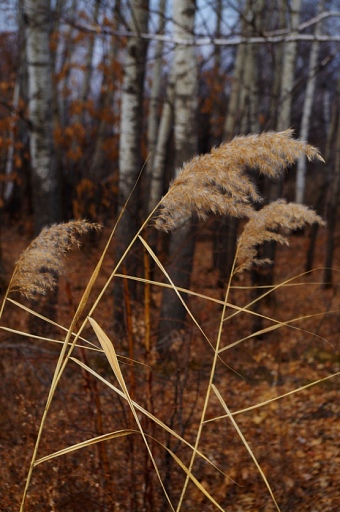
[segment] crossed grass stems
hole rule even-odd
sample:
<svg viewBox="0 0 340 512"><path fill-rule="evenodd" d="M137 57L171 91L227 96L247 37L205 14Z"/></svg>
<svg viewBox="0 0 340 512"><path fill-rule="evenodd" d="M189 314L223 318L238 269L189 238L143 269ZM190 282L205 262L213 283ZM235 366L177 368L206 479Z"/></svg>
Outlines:
<svg viewBox="0 0 340 512"><path fill-rule="evenodd" d="M12 276L1 308L0 317L7 301L52 325L57 325L66 333L63 341L38 336L1 326L5 330L19 335L62 344L40 424L21 501L20 512L24 512L27 495L35 467L56 457L111 439L137 434L142 437L167 501L171 510L178 512L182 509L189 482L194 484L218 510L224 510L194 475L193 468L196 458L201 458L223 473L199 448L202 432L206 423L226 418L230 421L247 450L262 478L277 510L281 510L269 483L235 418L240 414L266 405L338 375L334 374L242 410L231 411L214 381L217 366L221 353L250 338L287 326L292 329L305 330L294 324L317 315L308 315L283 322L251 310L255 303L282 287L294 285L294 281L303 274L264 289L257 298L243 307L228 302L234 275L267 262L258 258L258 246L268 241L288 244L287 233L313 223L323 224L322 219L313 211L304 206L280 200L258 209L254 206L262 200L249 176L248 169L256 169L261 173L272 178L279 178L287 167L305 154L309 160L322 158L314 147L292 138L292 130L278 133L272 132L236 138L214 149L208 154L195 157L183 167L165 195L143 223L118 261L91 307L85 309L126 205L121 212L86 287L69 327L61 326L9 297L15 291L29 298L47 294L55 287L62 268L62 256L79 243L79 238L100 227L86 221L74 221L45 228L20 257ZM206 393L194 445L190 443L150 412L133 400L126 383L115 347L93 316L103 296L114 278L138 280L148 286L168 287L174 290L189 316L212 350L212 360ZM174 229L194 214L203 219L212 213L247 219L238 241L235 257L223 301L176 286L143 234L149 225L166 232ZM123 429L92 438L38 459L38 451L47 416L60 379L70 359L99 380L127 402L136 423L136 429ZM185 479L177 506L173 503L166 489L150 447L151 441L160 444L184 472ZM147 253L166 279L166 283L123 274L119 270L136 241L141 242ZM219 304L221 311L216 339L211 341L183 298L183 294ZM270 322L269 326L246 337L223 346L222 334L228 321L241 313L258 316ZM141 413L191 450L191 458L188 466L168 447L144 431L139 417ZM79 346L91 350L98 350L104 353L119 385L115 386L82 361L73 355L74 348ZM211 395L215 395L225 412L223 416L207 419L206 414ZM100 349L84 338L81 334L89 323L100 342Z"/></svg>

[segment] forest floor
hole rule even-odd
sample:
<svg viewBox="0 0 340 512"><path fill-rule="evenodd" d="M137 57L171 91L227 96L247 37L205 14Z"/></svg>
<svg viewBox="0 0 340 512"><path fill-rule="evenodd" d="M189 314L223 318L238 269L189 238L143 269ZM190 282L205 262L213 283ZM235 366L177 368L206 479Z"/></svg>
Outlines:
<svg viewBox="0 0 340 512"><path fill-rule="evenodd" d="M224 346L237 340L245 340L222 353L214 382L232 413L268 400L339 372L340 282L340 253L338 239L333 287L325 289L319 284L323 275L321 269L299 278L276 291L272 300L262 302L261 313L281 321L306 316L304 320L258 336L250 336L254 328L253 316L242 313L227 321L222 340ZM234 417L269 482L270 486L282 512L324 512L340 510L339 378L337 376ZM171 509L164 496L140 435L134 434L95 445L39 464L34 470L25 511L78 512L151 511L162 512ZM168 359L162 361L152 348L147 350L142 291L138 302L132 303L130 337L119 338L114 332L112 318L112 295L110 287L95 311L94 318L114 343L128 387L133 398L188 441L194 444L208 382L213 350L194 326L178 334ZM58 344L2 330L0 340L1 395L0 399L0 512L18 511L37 432L60 348ZM231 422L216 397L212 395L205 418L225 417L204 424L199 448L213 464L197 457L194 467L195 477L225 511L277 511L264 481ZM126 403L106 385L71 360L60 382L46 424L38 454L42 456L97 435L122 429L138 429ZM60 282L55 321L67 328L108 234L106 229L96 247L86 246L68 256L66 273ZM140 413L139 417L175 510L186 477L163 446L164 445L188 466L192 451ZM202 235L197 244L192 283L192 290L223 300L222 290L216 286L217 274L212 270L211 242ZM279 248L275 278L277 283L303 272L308 238L293 235L290 248ZM63 340L62 329L40 326L34 317L14 304L7 303L1 323L11 329ZM2 232L3 261L9 276L20 253L29 243L28 230L14 226ZM209 338L215 342L221 308L215 302L191 298L188 305ZM104 354L76 348L74 356L113 384L117 384ZM188 512L218 510L194 485L190 483L181 510ZM242 274L231 291L229 302L243 306L250 302L249 276ZM99 292L113 268L113 260L109 253L93 294ZM315 267L322 267L324 239L321 232L315 258ZM157 317L160 290L152 290L152 313ZM89 328L84 331L84 338L98 345L95 333ZM152 321L151 342L156 343L156 318ZM123 358L133 356L134 364Z"/></svg>

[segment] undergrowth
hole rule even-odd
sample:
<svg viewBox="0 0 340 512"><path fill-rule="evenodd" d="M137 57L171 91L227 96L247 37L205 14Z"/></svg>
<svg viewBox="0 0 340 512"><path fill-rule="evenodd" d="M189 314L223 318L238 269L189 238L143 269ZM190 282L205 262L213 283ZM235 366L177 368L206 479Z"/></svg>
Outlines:
<svg viewBox="0 0 340 512"><path fill-rule="evenodd" d="M53 292L62 271L62 259L66 253L79 243L79 238L100 227L85 221L75 221L46 228L23 253L16 266L1 308L1 316L8 302L66 333L63 341L36 335L40 342L61 343L61 348L38 429L38 433L23 489L20 511L24 511L29 500L29 491L37 466L75 452L82 458L82 449L116 442L124 437L130 440L130 447L142 440L145 452L145 472L143 505L135 510L151 510L151 502L157 510L197 510L197 506L205 499L205 510L227 510L228 496L222 499L213 486L197 475L202 463L215 478L229 478L225 465L219 466L228 440L221 438L211 454L209 431L225 422L230 424L242 443L271 498L274 509L280 510L270 480L254 452L241 425L241 416L250 411L255 411L307 389L338 374L332 374L240 410L232 410L225 384L220 383L230 375L226 355L232 348L269 333L288 328L292 331L308 332L301 324L322 312L282 320L260 312L254 306L286 287L297 285L304 286L300 275L261 290L256 297L244 305L233 301L233 292L238 290L238 275L269 262L258 257L258 248L265 242L288 244L289 233L314 223L323 224L322 219L312 210L300 204L286 203L283 199L259 208L262 201L250 177L250 171L255 170L273 179L280 177L284 170L304 154L310 159L322 159L315 148L292 138L292 131L240 137L186 163L160 203L144 222L119 260L114 265L99 292L94 296L95 285L101 275L103 263L113 242L119 217L84 291L69 326L61 326L14 299L13 295L19 293L33 299ZM244 219L244 225L239 237L233 267L222 299L181 288L173 282L165 267L147 240L146 231L155 228L166 232L175 229L193 215L205 220L210 214L227 215ZM105 414L100 405L97 384L104 385L127 406L124 413L128 419L117 429L82 441L41 457L39 450L43 433L48 438L47 419L63 374L71 364L87 376L100 425ZM103 299L109 301L113 279L134 280L144 284L144 311L137 328L144 350L142 360L134 360L136 328L128 324L126 336L128 340L129 359L122 358L120 340L111 340L97 320ZM172 333L172 347L167 361L160 361L151 334L152 323L151 288L171 288L185 308L193 328L203 341L206 349L201 360L199 350L195 354L195 362L190 356L190 343L187 332ZM155 360L164 373L165 386L173 385L178 395L189 404L186 414L180 407L168 414L156 407L153 394L152 371ZM262 318L265 326L241 338L232 339L228 328L239 315ZM125 259L136 243L144 250L144 277L126 275L122 270ZM207 305L205 310L213 312L215 316L203 322L196 316L187 298L198 298ZM187 388L189 365L204 369L206 379L197 379L196 394ZM114 483L115 475L104 447L100 453L100 462L108 479ZM108 361L104 372L86 355L94 353ZM162 491L161 505L153 499L154 485L151 473L156 475L159 487ZM151 261L163 278L151 281L149 271ZM176 488L169 484L174 466L180 476L176 478ZM12 329L15 334L34 338L35 334ZM207 328L207 324L216 322L215 337ZM138 385L145 390L143 401L138 399ZM110 379L109 370L114 374L115 383ZM89 326L99 343L89 334ZM137 379L136 368L143 368ZM103 493L110 492L105 483ZM134 470L132 459L130 470Z"/></svg>

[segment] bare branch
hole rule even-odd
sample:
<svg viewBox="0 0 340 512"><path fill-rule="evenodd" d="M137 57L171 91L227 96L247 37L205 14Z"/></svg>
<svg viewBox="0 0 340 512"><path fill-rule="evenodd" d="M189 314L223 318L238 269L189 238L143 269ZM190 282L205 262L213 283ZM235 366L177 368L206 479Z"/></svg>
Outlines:
<svg viewBox="0 0 340 512"><path fill-rule="evenodd" d="M182 45L205 46L209 45L220 46L236 46L242 44L251 44L278 43L294 41L317 41L321 43L330 42L340 42L340 35L302 34L302 31L326 19L334 17L340 17L340 11L326 11L299 25L296 31L293 32L283 29L271 32L266 32L261 36L246 37L242 36L219 37L215 38L210 36L201 36L193 34L184 38L177 38L172 35L166 35L154 33L138 33L130 31L112 30L107 27L103 28L98 25L81 25L71 20L66 20L66 22L78 30L99 35L108 35L123 38L138 37L145 40L160 41L177 45Z"/></svg>

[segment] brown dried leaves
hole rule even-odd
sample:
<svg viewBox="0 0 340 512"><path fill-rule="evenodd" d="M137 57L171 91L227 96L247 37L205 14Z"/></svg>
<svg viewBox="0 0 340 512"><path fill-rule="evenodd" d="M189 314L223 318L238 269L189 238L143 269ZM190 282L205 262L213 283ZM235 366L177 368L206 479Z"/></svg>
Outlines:
<svg viewBox="0 0 340 512"><path fill-rule="evenodd" d="M195 213L202 219L206 219L209 213L239 217L251 217L254 211L253 203L261 201L254 185L245 172L250 169L257 169L261 173L273 178L279 177L283 170L293 163L300 157L305 154L309 160L316 158L323 160L316 148L297 140L292 139L293 130L287 130L279 133L271 132L254 135L236 137L229 143L225 143L214 149L208 154L195 157L184 166L177 177L170 186L169 190L161 203L161 210L155 222L156 228L165 231L173 230Z"/></svg>

